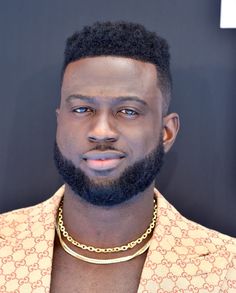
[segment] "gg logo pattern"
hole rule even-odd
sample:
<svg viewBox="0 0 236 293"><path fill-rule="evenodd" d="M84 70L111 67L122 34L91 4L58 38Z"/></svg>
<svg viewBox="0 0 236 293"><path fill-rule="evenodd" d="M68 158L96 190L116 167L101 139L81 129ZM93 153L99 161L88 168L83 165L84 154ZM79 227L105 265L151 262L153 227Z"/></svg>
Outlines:
<svg viewBox="0 0 236 293"><path fill-rule="evenodd" d="M53 197L45 202L33 207L21 209L0 215L0 292L28 293L32 292L37 293L45 293L50 291L50 283L52 262L55 224L55 219L59 203L61 196L61 192L57 192Z"/></svg>
<svg viewBox="0 0 236 293"><path fill-rule="evenodd" d="M169 204L159 192L155 190L158 200L158 216L157 223L141 276L138 293L183 293L194 292L205 293L209 292L236 293L236 239L206 228L184 218L174 207ZM56 215L60 200L64 192L64 185L48 200L35 206L18 210L0 215L0 292L10 293L50 293L50 287Z"/></svg>
<svg viewBox="0 0 236 293"><path fill-rule="evenodd" d="M172 206L165 200L163 196L156 191L159 206L158 211L158 220L153 239L144 267L138 293L152 293L156 292L161 293L184 293L188 292L197 293L217 292L226 293L236 293L236 239L230 237L204 227L185 218Z"/></svg>

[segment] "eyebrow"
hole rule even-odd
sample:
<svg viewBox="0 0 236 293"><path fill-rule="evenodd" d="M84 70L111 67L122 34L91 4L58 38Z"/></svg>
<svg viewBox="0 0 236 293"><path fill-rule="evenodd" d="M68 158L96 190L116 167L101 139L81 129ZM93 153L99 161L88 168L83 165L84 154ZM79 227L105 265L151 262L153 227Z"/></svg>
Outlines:
<svg viewBox="0 0 236 293"><path fill-rule="evenodd" d="M90 97L81 95L71 95L66 98L66 102L69 102L75 100L80 100L92 103L95 103L96 101L94 97Z"/></svg>
<svg viewBox="0 0 236 293"><path fill-rule="evenodd" d="M145 106L147 106L147 103L143 100L136 96L119 96L121 97L116 97L113 102L116 104L121 103L119 102L133 101L137 102ZM88 96L80 95L81 94L77 94L75 95L71 95L66 98L66 101L69 102L73 100L78 100L76 99L83 101L91 103L95 103L97 102L97 98Z"/></svg>

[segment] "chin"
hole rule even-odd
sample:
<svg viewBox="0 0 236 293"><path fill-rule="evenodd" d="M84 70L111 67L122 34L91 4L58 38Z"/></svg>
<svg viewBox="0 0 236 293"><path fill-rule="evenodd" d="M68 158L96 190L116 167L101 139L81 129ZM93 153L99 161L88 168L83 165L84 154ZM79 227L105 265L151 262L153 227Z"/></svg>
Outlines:
<svg viewBox="0 0 236 293"><path fill-rule="evenodd" d="M117 171L116 174L112 174L112 172L110 171L100 171L98 172L94 172L94 174L87 174L85 173L91 182L96 183L102 184L104 183L106 184L114 181L120 178L121 173L117 174Z"/></svg>

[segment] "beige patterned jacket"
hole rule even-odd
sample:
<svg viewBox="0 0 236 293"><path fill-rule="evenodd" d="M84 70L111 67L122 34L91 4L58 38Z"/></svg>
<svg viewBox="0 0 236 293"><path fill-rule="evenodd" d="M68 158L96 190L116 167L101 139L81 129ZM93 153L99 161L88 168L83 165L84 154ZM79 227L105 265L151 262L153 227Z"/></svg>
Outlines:
<svg viewBox="0 0 236 293"><path fill-rule="evenodd" d="M158 220L144 266L139 285L138 293L191 292L214 292L236 293L236 239L230 237L208 229L188 220L178 213L175 208L168 203L160 193L156 191L158 198ZM0 292L41 293L50 291L50 282L52 265L53 247L55 232L55 220L58 206L64 190L62 186L55 195L46 201L35 206L14 211L0 215Z"/></svg>

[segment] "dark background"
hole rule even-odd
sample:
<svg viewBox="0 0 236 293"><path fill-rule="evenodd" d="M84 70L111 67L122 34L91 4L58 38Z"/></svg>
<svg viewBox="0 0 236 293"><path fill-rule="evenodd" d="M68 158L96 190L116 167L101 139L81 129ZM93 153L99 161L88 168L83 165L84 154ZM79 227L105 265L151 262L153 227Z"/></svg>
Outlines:
<svg viewBox="0 0 236 293"><path fill-rule="evenodd" d="M169 41L171 48L174 89L172 109L181 115L181 131L173 149L166 158L166 163L157 181L159 189L184 215L204 225L236 237L236 218L235 214L236 202L236 154L236 119L235 115L236 103L236 45L236 30L229 29L223 30L219 28L220 18L220 0L153 0L143 1L133 0L119 1L103 0L71 1L53 0L33 1L14 1L1 1L0 6L0 184L0 208L1 212L37 203L49 197L58 188L61 183L53 164L52 153L55 134L55 109L59 101L60 93L60 75L65 39L76 30L97 20L128 20L142 23L149 29L157 32Z"/></svg>

